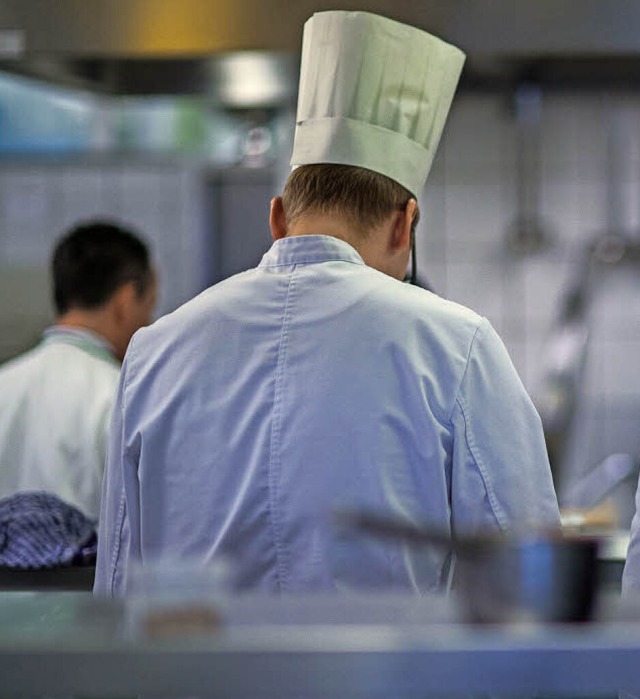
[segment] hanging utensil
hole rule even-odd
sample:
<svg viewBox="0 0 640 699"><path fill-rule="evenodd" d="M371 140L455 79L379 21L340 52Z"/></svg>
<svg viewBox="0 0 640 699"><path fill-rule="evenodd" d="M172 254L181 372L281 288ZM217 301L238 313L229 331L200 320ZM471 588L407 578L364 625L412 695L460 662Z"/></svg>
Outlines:
<svg viewBox="0 0 640 699"><path fill-rule="evenodd" d="M540 184L540 121L542 102L542 93L540 87L534 83L525 81L519 84L515 92L513 101L516 120L516 181L517 209L515 217L507 231L506 244L509 251L517 255L526 255L540 252L548 248L552 241L551 233L539 214Z"/></svg>

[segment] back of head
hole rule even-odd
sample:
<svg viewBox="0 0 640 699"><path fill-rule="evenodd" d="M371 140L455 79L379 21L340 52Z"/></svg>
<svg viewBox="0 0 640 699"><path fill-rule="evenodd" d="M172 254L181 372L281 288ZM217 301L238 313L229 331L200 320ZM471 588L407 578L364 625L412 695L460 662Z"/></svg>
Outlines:
<svg viewBox="0 0 640 699"><path fill-rule="evenodd" d="M296 221L306 216L321 214L328 214L345 220L353 229L358 231L363 235L377 226L395 211L404 208L413 195L400 184L382 174L364 168L347 165L333 164L312 164L298 167L290 174L283 191L283 204L288 226L295 225ZM413 222L414 228L418 221L417 215Z"/></svg>
<svg viewBox="0 0 640 699"><path fill-rule="evenodd" d="M96 220L79 225L64 236L57 244L53 254L52 266L53 297L57 314L62 315L72 309L92 310L103 306L124 283L133 282L139 295L143 294L153 280L153 276L148 248L142 240L130 230L111 222Z"/></svg>

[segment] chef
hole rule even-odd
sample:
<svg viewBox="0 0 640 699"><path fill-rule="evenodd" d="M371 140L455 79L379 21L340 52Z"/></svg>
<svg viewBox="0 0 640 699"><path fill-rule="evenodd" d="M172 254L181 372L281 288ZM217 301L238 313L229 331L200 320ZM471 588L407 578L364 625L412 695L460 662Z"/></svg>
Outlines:
<svg viewBox="0 0 640 699"><path fill-rule="evenodd" d="M624 595L637 596L640 591L640 482L639 480L635 495L636 511L631 524L629 544L622 579L622 591Z"/></svg>
<svg viewBox="0 0 640 699"><path fill-rule="evenodd" d="M281 195L271 201L270 226L274 243L257 267L221 282L134 337L125 358L116 401L103 491L95 592L104 595L123 594L132 562L181 557L203 561L228 560L239 588L275 593L376 588L424 591L440 589L447 583L446 555L346 534L332 525L332 513L342 508L362 508L431 524L449 532L506 531L539 525L558 525L559 514L539 418L497 334L487 320L468 309L403 282L418 216L417 199L428 175L464 61L463 53L428 33L369 13L333 11L317 13L305 24L292 172Z"/></svg>
<svg viewBox="0 0 640 699"><path fill-rule="evenodd" d="M146 245L129 230L106 221L94 220L77 226L58 241L52 257L52 275L56 320L36 347L0 367L0 498L29 491L44 491L79 509L86 517L97 521L105 459L106 436L121 363L131 336L140 326L150 323L155 302L156 282Z"/></svg>

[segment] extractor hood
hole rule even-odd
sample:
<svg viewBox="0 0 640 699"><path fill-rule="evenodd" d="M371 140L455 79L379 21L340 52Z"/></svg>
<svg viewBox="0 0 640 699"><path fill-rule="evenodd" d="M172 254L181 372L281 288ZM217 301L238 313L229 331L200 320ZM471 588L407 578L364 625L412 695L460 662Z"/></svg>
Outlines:
<svg viewBox="0 0 640 699"><path fill-rule="evenodd" d="M261 52L274 58L276 73L282 65L283 80L296 84L288 72L297 65L304 21L314 12L337 8L334 0L94 0L4 0L0 5L0 67L54 81L115 94L200 94L219 89L218 62L229 54L246 51ZM463 48L469 56L462 81L490 86L525 77L542 81L640 83L640 3L636 0L351 0L340 7L372 11L426 29ZM286 91L276 91L277 99L287 99Z"/></svg>

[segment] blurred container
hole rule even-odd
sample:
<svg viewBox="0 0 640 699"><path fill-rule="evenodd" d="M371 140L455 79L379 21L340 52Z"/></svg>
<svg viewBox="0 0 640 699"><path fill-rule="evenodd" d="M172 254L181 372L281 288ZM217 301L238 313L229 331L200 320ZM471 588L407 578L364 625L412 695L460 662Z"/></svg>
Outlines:
<svg viewBox="0 0 640 699"><path fill-rule="evenodd" d="M127 595L125 601L125 634L134 638L162 638L216 633L222 622L219 599L228 591L230 578L229 567L226 561L207 563L193 559L163 557L150 561L132 564L127 583Z"/></svg>
<svg viewBox="0 0 640 699"><path fill-rule="evenodd" d="M466 543L458 555L456 581L465 616L470 622L489 623L570 622L581 622L591 620L594 611L598 580L597 572L598 542L594 537L534 534L527 536L493 542Z"/></svg>
<svg viewBox="0 0 640 699"><path fill-rule="evenodd" d="M598 558L600 538L577 534L564 534L562 530L536 531L514 535L487 534L452 537L449 533L373 512L356 511L338 513L338 522L365 534L399 540L421 547L431 546L453 552L456 559L453 578L453 589L465 620L474 623L582 622L593 618L598 584Z"/></svg>

